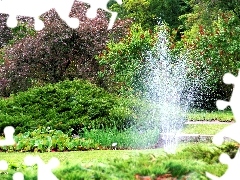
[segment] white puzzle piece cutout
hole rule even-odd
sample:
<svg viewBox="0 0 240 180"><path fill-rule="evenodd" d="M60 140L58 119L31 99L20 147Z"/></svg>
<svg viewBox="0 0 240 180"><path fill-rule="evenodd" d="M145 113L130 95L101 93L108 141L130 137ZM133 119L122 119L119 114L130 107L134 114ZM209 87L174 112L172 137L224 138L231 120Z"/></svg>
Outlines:
<svg viewBox="0 0 240 180"><path fill-rule="evenodd" d="M2 171L6 171L8 169L8 165L7 161L3 160L1 160L0 163L0 170Z"/></svg>
<svg viewBox="0 0 240 180"><path fill-rule="evenodd" d="M112 28L117 17L117 14L119 13L111 11L107 8L107 3L108 5L109 0L78 0L85 3L86 3L90 5L90 7L87 12L86 15L88 18L92 19L96 17L97 15L97 10L100 9L101 9L111 14L110 23L109 21L108 29L112 29ZM122 0L116 0L116 2L120 5L122 4Z"/></svg>
<svg viewBox="0 0 240 180"><path fill-rule="evenodd" d="M43 21L39 19L40 16L51 9L55 9L58 14L62 20L66 22L68 26L75 29L79 27L79 20L76 18L70 18L69 15L75 0L0 0L0 13L9 14L7 21L7 26L11 28L16 27L18 23L17 16L31 17L34 18L34 22L35 30L39 31L43 29L44 25ZM78 0L82 2L91 5L86 14L88 18L92 18L96 17L98 9L102 9L111 14L111 16L109 24L108 29L112 28L117 16L117 12L110 11L107 7L109 0ZM116 0L118 4L122 5L122 0Z"/></svg>
<svg viewBox="0 0 240 180"><path fill-rule="evenodd" d="M37 174L38 180L58 180L58 178L52 173L52 169L57 168L60 164L59 160L56 158L51 158L47 164L45 164L43 160L38 156L33 156L29 155L25 157L24 161L27 166L32 166L36 164L38 165L38 176Z"/></svg>
<svg viewBox="0 0 240 180"><path fill-rule="evenodd" d="M232 95L229 102L221 100L216 101L217 108L220 110L224 110L227 106L230 106L234 116L236 122L226 127L221 131L215 135L213 139L213 143L218 146L222 145L224 142L224 138L227 137L232 139L239 143L240 143L240 71L239 69L238 76L236 77L229 73L227 73L223 76L223 80L225 84L233 84L234 86L233 90ZM221 154L220 158L219 159L221 163L229 165L228 166L228 168L223 176L219 177L218 177L207 172L206 171L206 176L212 180L225 180L236 179L240 179L240 169L239 171L240 163L240 150L239 148L234 158L232 159L226 154L225 153Z"/></svg>
<svg viewBox="0 0 240 180"><path fill-rule="evenodd" d="M5 138L4 140L0 140L0 146L10 146L15 144L15 141L13 137L15 130L12 126L8 126L4 128L4 132Z"/></svg>
<svg viewBox="0 0 240 180"><path fill-rule="evenodd" d="M30 17L34 18L35 24L35 28L36 30L40 30L44 28L44 24L42 20L39 19L40 16L46 12L54 8L58 14L61 18L63 20L72 28L78 28L79 24L79 20L76 18L70 18L69 15L74 2L74 0L1 0L0 3L0 13L9 14L9 16L7 22L7 26L11 28L12 28L16 27L18 23L17 18L17 16L21 16Z"/></svg>

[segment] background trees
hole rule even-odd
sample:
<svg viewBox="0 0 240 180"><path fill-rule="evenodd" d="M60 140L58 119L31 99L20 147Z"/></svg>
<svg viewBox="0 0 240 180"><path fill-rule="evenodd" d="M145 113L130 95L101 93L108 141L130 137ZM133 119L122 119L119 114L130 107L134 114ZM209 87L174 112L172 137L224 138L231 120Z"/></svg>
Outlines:
<svg viewBox="0 0 240 180"><path fill-rule="evenodd" d="M189 54L189 64L192 71L191 77L202 76L203 84L199 93L199 100L204 108L215 108L215 103L217 99L225 99L230 96L232 87L225 85L222 81L222 77L225 73L230 72L234 73L236 76L239 66L239 44L240 20L235 6L237 2L235 1L229 1L226 3L222 1L208 1L206 0L193 4L193 13L183 15L185 29L180 42L183 52L185 49Z"/></svg>
<svg viewBox="0 0 240 180"><path fill-rule="evenodd" d="M142 27L147 28L154 29L154 26L158 25L159 21L163 21L169 24L169 26L173 28L177 28L180 24L180 22L178 18L179 16L186 13L190 11L190 7L187 2L189 1L181 0L123 0L123 6L113 5L112 8L119 12L119 16L121 19L126 18L131 18L133 19L135 23L139 23Z"/></svg>

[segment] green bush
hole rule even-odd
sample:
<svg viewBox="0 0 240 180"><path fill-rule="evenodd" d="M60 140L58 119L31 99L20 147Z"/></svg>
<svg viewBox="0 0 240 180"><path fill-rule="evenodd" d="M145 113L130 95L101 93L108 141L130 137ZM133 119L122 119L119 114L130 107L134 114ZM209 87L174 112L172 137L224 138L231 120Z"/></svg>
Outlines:
<svg viewBox="0 0 240 180"><path fill-rule="evenodd" d="M23 92L13 95L8 98L0 100L0 131L2 132L4 128L9 125L15 127L17 133L35 129L41 126L49 127L52 129L62 130L64 133L69 132L70 129L73 129L73 133L78 133L83 128L90 129L97 128L110 128L115 127L119 129L123 129L132 125L136 119L131 105L133 102L128 99L124 99L115 95L111 94L100 88L86 81L80 80L71 81L67 80L53 85L51 84L41 87L33 88Z"/></svg>

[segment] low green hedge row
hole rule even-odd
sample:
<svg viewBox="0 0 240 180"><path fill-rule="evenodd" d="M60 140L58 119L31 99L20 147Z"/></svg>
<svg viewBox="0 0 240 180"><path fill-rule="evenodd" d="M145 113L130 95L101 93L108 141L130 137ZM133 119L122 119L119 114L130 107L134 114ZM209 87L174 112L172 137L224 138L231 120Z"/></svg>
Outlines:
<svg viewBox="0 0 240 180"><path fill-rule="evenodd" d="M101 150L112 149L112 144L117 142L117 146L113 148L116 149L142 149L155 147L159 137L159 132L157 128L144 132L140 132L130 128L126 130L122 131L115 129L107 129L103 130L99 129L94 129L88 130L84 129L82 134L71 136L71 130L68 134L64 133L60 130L54 130L44 127L40 127L32 131L27 131L23 133L20 133L14 136L15 141L15 145L10 146L6 146L0 147L0 152L55 152L74 151L97 150ZM4 139L4 137L0 135L0 139Z"/></svg>
<svg viewBox="0 0 240 180"><path fill-rule="evenodd" d="M133 101L113 94L110 94L103 89L96 86L86 81L80 80L75 80L71 81L67 80L62 82L54 84L50 84L42 87L36 87L20 93L10 96L9 98L0 100L0 132L3 132L4 127L9 126L13 126L17 133L24 132L31 130L36 129L40 126L50 127L52 129L57 129L67 133L71 129L73 129L73 133L78 133L83 128L91 129L96 128L109 128L116 127L119 129L129 128L136 120L135 112L133 109Z"/></svg>
<svg viewBox="0 0 240 180"><path fill-rule="evenodd" d="M20 152L53 152L74 151L79 151L95 149L99 149L99 144L95 143L94 140L90 139L80 138L74 138L66 134L59 130L52 130L45 128L41 127L31 132L29 131L28 131L24 133L21 133L15 136L14 137L16 144L12 146L4 146L0 147L0 151L5 152L15 152L13 151Z"/></svg>

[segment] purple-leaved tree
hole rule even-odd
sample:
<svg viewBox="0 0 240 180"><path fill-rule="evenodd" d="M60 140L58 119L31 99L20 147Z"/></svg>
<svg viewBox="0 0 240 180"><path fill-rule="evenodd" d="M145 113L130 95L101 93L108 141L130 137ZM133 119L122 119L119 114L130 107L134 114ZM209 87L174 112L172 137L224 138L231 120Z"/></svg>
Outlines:
<svg viewBox="0 0 240 180"><path fill-rule="evenodd" d="M69 17L77 17L80 21L80 25L78 29L73 29L67 26L65 22L61 20L55 11L51 10L42 15L45 24L45 28L34 35L28 35L12 44L5 46L2 57L4 61L0 69L0 86L1 96L8 96L12 93L25 90L34 85L41 85L45 83L55 83L67 79L81 78L89 80L93 82L97 82L97 73L99 69L98 61L94 58L106 48L106 43L111 39L118 41L127 33L131 20L117 20L112 30L106 30L109 22L106 13L100 10L99 9L97 17L93 19L89 19L86 17L87 5L79 2L75 2ZM30 24L32 24L32 19L29 19Z"/></svg>

